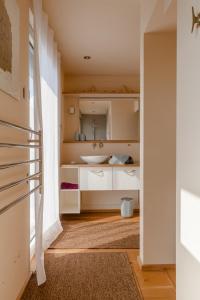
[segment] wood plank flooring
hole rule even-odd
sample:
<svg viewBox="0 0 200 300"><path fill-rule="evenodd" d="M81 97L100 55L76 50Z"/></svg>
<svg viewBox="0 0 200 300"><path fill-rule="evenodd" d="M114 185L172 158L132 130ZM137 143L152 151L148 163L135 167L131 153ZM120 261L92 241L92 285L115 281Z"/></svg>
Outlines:
<svg viewBox="0 0 200 300"><path fill-rule="evenodd" d="M175 269L171 268L163 270L151 271L142 271L138 265L137 258L139 254L139 250L133 249L50 249L46 251L49 253L81 253L114 252L127 252L132 267L135 272L139 288L140 288L143 296L145 300L176 300L175 283ZM97 220L103 219L104 222L111 222L120 218L119 213L97 213L86 213L79 215L65 216L61 219L65 222L68 220L76 222L81 222L93 220ZM139 218L138 214L133 217L133 223L139 222Z"/></svg>

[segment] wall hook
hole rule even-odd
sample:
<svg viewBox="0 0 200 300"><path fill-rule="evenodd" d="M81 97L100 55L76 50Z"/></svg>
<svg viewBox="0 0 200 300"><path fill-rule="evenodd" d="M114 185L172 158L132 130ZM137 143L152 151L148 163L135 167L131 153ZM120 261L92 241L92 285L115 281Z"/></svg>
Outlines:
<svg viewBox="0 0 200 300"><path fill-rule="evenodd" d="M193 33L195 25L197 26L195 27L199 27L200 25L200 14L199 12L196 16L195 14L194 7L192 7L192 28L191 32Z"/></svg>

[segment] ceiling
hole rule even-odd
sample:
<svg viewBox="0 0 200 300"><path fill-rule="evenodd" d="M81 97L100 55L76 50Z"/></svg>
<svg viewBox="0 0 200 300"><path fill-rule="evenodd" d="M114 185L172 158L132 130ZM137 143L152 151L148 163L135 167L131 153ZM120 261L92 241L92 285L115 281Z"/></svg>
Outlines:
<svg viewBox="0 0 200 300"><path fill-rule="evenodd" d="M152 13L148 23L146 27L146 32L158 32L175 31L177 26L177 0L164 0L162 1L158 0L153 2L155 6L152 6Z"/></svg>
<svg viewBox="0 0 200 300"><path fill-rule="evenodd" d="M109 101L86 101L82 100L79 102L79 106L81 114L88 114L101 115L105 115L107 114L110 103Z"/></svg>
<svg viewBox="0 0 200 300"><path fill-rule="evenodd" d="M140 10L139 4L140 0L49 0L43 0L43 7L49 17L49 23L54 31L56 40L59 46L61 53L65 74L70 75L139 75L139 49L140 39L139 35L140 27L140 18L139 14ZM91 60L84 60L83 56L91 56Z"/></svg>

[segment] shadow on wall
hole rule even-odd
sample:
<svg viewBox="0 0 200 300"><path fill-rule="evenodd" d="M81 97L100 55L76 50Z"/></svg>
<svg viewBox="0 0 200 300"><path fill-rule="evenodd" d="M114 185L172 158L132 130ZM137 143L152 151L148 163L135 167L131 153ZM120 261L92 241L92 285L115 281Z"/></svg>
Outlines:
<svg viewBox="0 0 200 300"><path fill-rule="evenodd" d="M199 231L200 225L200 195L196 195L193 193L187 190L181 189L180 196L181 201L180 216L180 235L181 243L188 252L200 263L200 235Z"/></svg>
<svg viewBox="0 0 200 300"><path fill-rule="evenodd" d="M143 1L145 6L143 13L144 15L144 20L143 27L146 33L147 32L153 32L160 31L173 30L176 28L177 10L177 1L175 0L151 0L147 1Z"/></svg>

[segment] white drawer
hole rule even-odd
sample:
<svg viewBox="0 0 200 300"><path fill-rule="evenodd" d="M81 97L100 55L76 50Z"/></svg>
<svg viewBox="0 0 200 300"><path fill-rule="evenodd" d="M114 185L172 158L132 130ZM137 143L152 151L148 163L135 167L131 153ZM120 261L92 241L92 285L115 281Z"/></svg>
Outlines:
<svg viewBox="0 0 200 300"><path fill-rule="evenodd" d="M121 168L114 167L113 170L113 190L139 190L140 186L139 181L139 167L119 167Z"/></svg>
<svg viewBox="0 0 200 300"><path fill-rule="evenodd" d="M84 168L80 168L80 190L112 190L112 168L110 167L82 167Z"/></svg>

